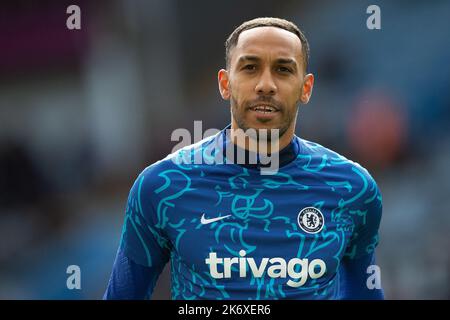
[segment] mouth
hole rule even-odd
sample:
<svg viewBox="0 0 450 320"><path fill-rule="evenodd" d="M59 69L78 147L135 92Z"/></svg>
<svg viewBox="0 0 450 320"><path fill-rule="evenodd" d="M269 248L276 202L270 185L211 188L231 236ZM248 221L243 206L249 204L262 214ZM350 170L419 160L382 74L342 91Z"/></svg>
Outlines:
<svg viewBox="0 0 450 320"><path fill-rule="evenodd" d="M249 108L252 111L263 114L269 114L274 113L279 111L278 108L275 107L271 105L265 104L258 104L260 105L256 105Z"/></svg>

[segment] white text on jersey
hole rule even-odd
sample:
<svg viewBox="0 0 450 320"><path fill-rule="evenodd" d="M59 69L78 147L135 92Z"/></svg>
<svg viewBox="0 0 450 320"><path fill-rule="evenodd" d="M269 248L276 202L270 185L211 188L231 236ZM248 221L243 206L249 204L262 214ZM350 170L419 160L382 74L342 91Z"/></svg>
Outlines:
<svg viewBox="0 0 450 320"><path fill-rule="evenodd" d="M299 287L304 285L310 276L311 279L317 279L324 275L326 271L326 265L324 261L320 259L315 259L310 262L306 259L292 258L288 262L283 258L279 257L269 258L262 258L258 266L253 258L245 258L246 250L239 250L240 257L226 258L218 258L216 252L210 252L209 257L205 259L205 263L209 266L211 276L216 279L231 278L231 266L236 263L239 267L239 277L247 277L247 264L255 278L261 278L266 270L267 265L270 264L267 270L267 275L271 278L286 278L288 275L291 279L286 282L291 287ZM218 265L223 265L223 272L219 272ZM300 266L300 270L296 272L296 266Z"/></svg>

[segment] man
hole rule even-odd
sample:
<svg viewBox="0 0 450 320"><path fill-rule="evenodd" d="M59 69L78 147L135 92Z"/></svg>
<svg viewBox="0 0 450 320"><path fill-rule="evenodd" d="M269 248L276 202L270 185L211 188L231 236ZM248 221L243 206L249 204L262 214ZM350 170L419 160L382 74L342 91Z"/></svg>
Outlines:
<svg viewBox="0 0 450 320"><path fill-rule="evenodd" d="M309 103L315 76L306 72L309 52L307 39L293 23L278 18L258 18L244 23L234 30L226 42L226 70L219 70L218 77L220 93L231 104L231 125L217 134L180 150L149 166L137 178L130 192L121 240L105 299L141 299L150 297L158 277L167 262L171 261L172 299L383 299L382 289L368 280L368 269L374 262L374 250L378 242L378 229L381 217L381 196L375 182L366 170L359 165L320 145L297 137L294 133L299 103ZM199 163L191 160L200 153L204 159L224 155L224 163ZM273 162L278 165L269 172L261 172ZM271 162L263 161L269 154Z"/></svg>

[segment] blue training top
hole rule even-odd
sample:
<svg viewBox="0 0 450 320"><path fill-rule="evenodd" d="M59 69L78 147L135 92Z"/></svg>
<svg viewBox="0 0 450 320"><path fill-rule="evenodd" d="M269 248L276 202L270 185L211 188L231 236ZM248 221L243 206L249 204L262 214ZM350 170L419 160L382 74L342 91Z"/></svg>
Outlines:
<svg viewBox="0 0 450 320"><path fill-rule="evenodd" d="M226 132L229 126L217 134L173 153L143 170L130 191L119 249L104 299L137 299L150 298L159 275L167 262L171 261L171 299L383 299L383 289L367 286L368 267L374 263L374 250L378 243L378 231L382 210L381 194L374 180L363 167L320 145L294 136L290 144L279 152L279 168L275 174L261 174L261 169L265 167L259 160L254 164L249 163L250 153L245 150L246 162L238 165L225 156L225 164L207 162L233 148L234 152L243 151L231 142Z"/></svg>

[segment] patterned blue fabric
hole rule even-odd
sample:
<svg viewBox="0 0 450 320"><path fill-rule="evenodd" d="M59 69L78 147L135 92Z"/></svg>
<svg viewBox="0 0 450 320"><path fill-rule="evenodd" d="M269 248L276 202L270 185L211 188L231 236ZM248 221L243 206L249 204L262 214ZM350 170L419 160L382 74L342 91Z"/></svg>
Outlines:
<svg viewBox="0 0 450 320"><path fill-rule="evenodd" d="M149 285L141 298L149 296L164 265L171 260L171 285L172 299L372 299L383 298L382 290L366 287L367 267L374 262L374 251L378 243L378 231L382 210L381 194L374 180L363 167L320 145L295 136L288 147L279 153L280 167L274 175L261 175L261 164L235 164L225 158L226 164L205 164L194 160L199 153L204 161L225 152L229 148L236 148L224 132L228 127L215 135L184 148L149 166L138 176L130 192L121 239L120 252L135 264L142 266L138 274L150 274L149 278L143 277L141 282ZM130 286L129 291L133 291L133 281L128 281L126 276L117 282L112 275L108 290L112 292L115 286ZM113 273L120 274L122 269L117 262ZM104 298L116 298L112 294Z"/></svg>

